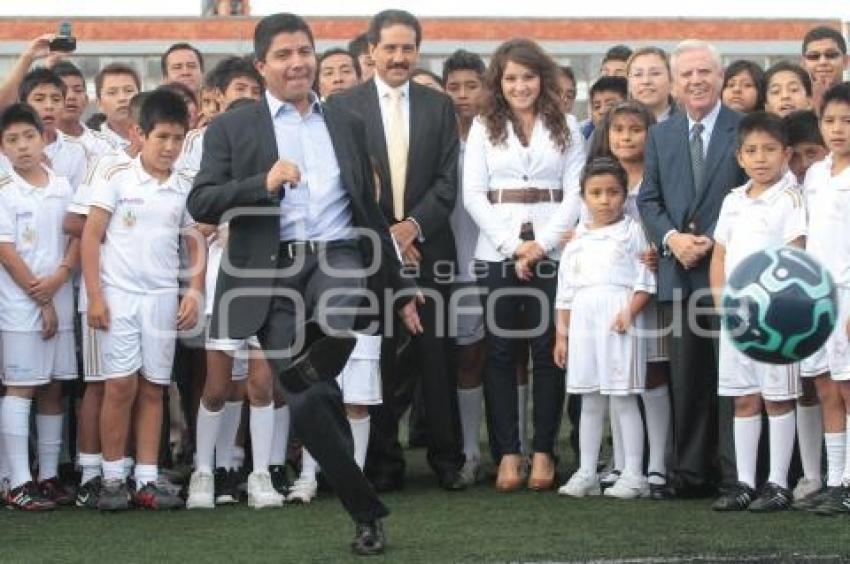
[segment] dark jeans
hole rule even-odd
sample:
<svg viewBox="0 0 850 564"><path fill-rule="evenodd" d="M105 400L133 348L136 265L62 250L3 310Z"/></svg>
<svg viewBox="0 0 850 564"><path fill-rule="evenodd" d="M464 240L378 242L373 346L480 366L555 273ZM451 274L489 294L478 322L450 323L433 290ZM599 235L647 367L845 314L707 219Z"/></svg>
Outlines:
<svg viewBox="0 0 850 564"><path fill-rule="evenodd" d="M292 292L293 296L274 296L266 320L258 334L263 350L271 354L269 360L277 375L291 365L292 356L281 357L280 352L289 350L304 320L316 320L338 331L355 327L356 313L353 309L361 305L365 278L355 272L347 276L331 275L320 268L318 254L300 254L294 259L282 250L278 258L278 267L292 270L278 275L274 290ZM386 516L388 512L353 459L353 441L348 421L345 415L341 391L334 380L315 384L300 392L301 386L281 381L290 410L294 432L316 460L346 509L357 522L371 521ZM357 271L363 264L358 243L345 241L336 243L319 252L333 268ZM333 297L324 301L322 296L330 296L325 292L333 292Z"/></svg>
<svg viewBox="0 0 850 564"><path fill-rule="evenodd" d="M518 351L517 340L526 338L530 342L532 362L533 416L534 427L532 445L534 452L553 454L562 415L565 393L565 372L554 365L553 358L554 328L554 301L557 285L557 261L545 260L538 264L534 278L528 282L522 282L516 276L512 261L488 262L480 269L479 284L487 289L485 308L486 354L484 384L490 430L491 447L497 461L505 454L520 454L520 443L518 425L517 373ZM509 334L527 328L522 336ZM525 328L521 320L520 308L524 311Z"/></svg>

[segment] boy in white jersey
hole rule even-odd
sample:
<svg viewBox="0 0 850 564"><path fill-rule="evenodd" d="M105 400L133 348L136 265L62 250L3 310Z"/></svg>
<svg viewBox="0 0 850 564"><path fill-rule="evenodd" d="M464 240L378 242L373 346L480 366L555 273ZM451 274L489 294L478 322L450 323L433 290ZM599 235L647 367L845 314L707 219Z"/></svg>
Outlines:
<svg viewBox="0 0 850 564"><path fill-rule="evenodd" d="M182 506L182 500L157 486L159 441L162 418L162 392L170 382L176 330L195 326L204 282L205 247L184 205L191 181L171 169L185 137L189 116L181 97L165 90L152 92L142 105L139 122L143 140L140 155L130 163L115 165L94 189L82 237L83 272L88 299L88 321L91 328L100 331L102 373L105 383L101 420L104 483L98 502L99 509L116 510L129 508L130 495L124 476L123 455L130 427L131 412L135 415L136 491L132 497L136 506L158 509ZM181 231L186 237L190 260L191 281L188 293L180 299L178 287L178 244Z"/></svg>
<svg viewBox="0 0 850 564"><path fill-rule="evenodd" d="M755 361L736 349L727 334L720 337L718 377L720 395L735 397L734 435L738 484L715 501L712 509L720 511L777 511L791 508L792 495L788 487L788 472L796 436L795 404L800 391L799 364L777 365ZM722 291L729 275L739 263L754 252L781 245L804 246L806 231L806 211L794 175L787 168L792 154L786 128L780 117L764 112L753 112L741 121L738 131L738 161L750 179L748 183L731 191L724 199L714 233L715 244L710 269L711 284L716 306L720 308ZM761 434L763 408L769 415L770 473L759 494L755 492L758 446Z"/></svg>
<svg viewBox="0 0 850 564"><path fill-rule="evenodd" d="M48 509L72 499L61 491L56 478L61 444L62 412L60 380L76 379L76 366L73 327L73 298L70 276L78 261L78 242L68 241L62 232L62 216L71 196L71 188L66 179L57 176L43 164L44 129L34 109L24 104L13 104L0 116L0 142L13 167L9 174L0 180L0 305L0 332L2 336L3 378L6 394L0 406L0 432L3 436L4 452L0 452L0 457L5 457L10 467L10 488L5 501L11 506L26 510ZM30 426L30 412L33 397L37 398L36 428L38 437L39 483L35 485L30 474L28 437Z"/></svg>
<svg viewBox="0 0 850 564"><path fill-rule="evenodd" d="M141 90L141 81L135 69L125 64L116 62L106 66L95 76L95 89L98 107L106 116L105 122L101 125L100 130L112 144L124 149L130 144L129 131L133 124L130 115L130 100Z"/></svg>
<svg viewBox="0 0 850 564"><path fill-rule="evenodd" d="M802 363L803 374L814 377L823 413L824 440L826 455L826 488L794 505L826 515L850 512L850 446L847 429L850 424L850 224L847 217L850 212L850 83L845 82L833 86L824 95L820 113L821 134L830 153L826 159L812 165L807 172L804 188L809 214L809 230L806 249L830 271L837 286L838 314L835 329L823 348Z"/></svg>

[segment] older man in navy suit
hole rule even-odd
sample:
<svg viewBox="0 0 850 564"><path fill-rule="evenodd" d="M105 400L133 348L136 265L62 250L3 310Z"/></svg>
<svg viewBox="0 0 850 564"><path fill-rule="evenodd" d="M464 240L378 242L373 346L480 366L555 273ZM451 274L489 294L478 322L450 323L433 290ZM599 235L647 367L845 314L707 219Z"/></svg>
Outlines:
<svg viewBox="0 0 850 564"><path fill-rule="evenodd" d="M658 275L658 296L672 331L670 344L673 445L670 483L678 496L709 496L719 477L721 483L735 483L731 403L717 396L716 334L704 331L717 329L717 318L713 315L708 276L713 233L723 199L730 189L745 183L746 177L736 161L736 130L741 116L720 103L723 71L719 54L713 46L705 42L690 40L679 44L670 56L678 100L685 111L652 128L647 142L645 175L638 198L638 208L652 240L662 252Z"/></svg>

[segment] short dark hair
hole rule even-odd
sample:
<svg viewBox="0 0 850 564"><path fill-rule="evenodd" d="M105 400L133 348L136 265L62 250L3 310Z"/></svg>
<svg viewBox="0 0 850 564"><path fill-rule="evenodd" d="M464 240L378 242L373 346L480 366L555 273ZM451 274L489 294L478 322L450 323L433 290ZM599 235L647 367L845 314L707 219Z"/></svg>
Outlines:
<svg viewBox="0 0 850 564"><path fill-rule="evenodd" d="M618 44L608 49L602 61L603 64L608 61L620 61L627 62L630 57L631 57L633 50L627 46L622 44Z"/></svg>
<svg viewBox="0 0 850 564"><path fill-rule="evenodd" d="M353 39L348 44L347 49L355 58L359 58L360 54L369 54L369 41L366 31Z"/></svg>
<svg viewBox="0 0 850 564"><path fill-rule="evenodd" d="M588 161L583 170L580 179L580 193L584 197L587 181L595 176L611 175L615 177L622 188L625 195L628 195L628 175L624 168L616 159L606 156L594 158Z"/></svg>
<svg viewBox="0 0 850 564"><path fill-rule="evenodd" d="M358 58L350 51L339 47L335 47L327 50L319 56L317 66L320 70L323 61L328 58L335 55L346 55L351 59L357 78L360 79L362 75L362 70L360 66Z"/></svg>
<svg viewBox="0 0 850 564"><path fill-rule="evenodd" d="M311 45L315 47L315 40L311 29L305 20L297 15L289 13L277 13L265 17L259 21L255 28L254 35L254 53L257 60L264 61L275 37L281 33L290 33L303 32L306 34Z"/></svg>
<svg viewBox="0 0 850 564"><path fill-rule="evenodd" d="M99 112L95 112L85 121L85 125L89 128L95 130L100 130L102 124L106 122L107 118L106 114Z"/></svg>
<svg viewBox="0 0 850 564"><path fill-rule="evenodd" d="M843 82L833 86L827 90L823 97L820 109L820 115L822 116L829 103L835 102L850 105L850 82Z"/></svg>
<svg viewBox="0 0 850 564"><path fill-rule="evenodd" d="M463 49L459 49L454 52L444 61L442 71L442 78L444 83L447 82L449 74L456 71L464 70L473 71L482 77L487 69L483 60L478 54Z"/></svg>
<svg viewBox="0 0 850 564"><path fill-rule="evenodd" d="M571 66L565 65L560 65L557 67L559 74L560 74L566 77L575 85L577 85L577 83L574 71Z"/></svg>
<svg viewBox="0 0 850 564"><path fill-rule="evenodd" d="M830 39L834 41L841 52L845 55L847 54L847 46L846 41L841 33L837 30L833 28L824 26L818 26L808 31L803 38L802 47L802 52L804 55L810 42L826 39Z"/></svg>
<svg viewBox="0 0 850 564"><path fill-rule="evenodd" d="M95 77L95 85L96 97L100 98L105 77L109 75L127 75L132 78L138 90L141 90L141 80L138 73L135 68L127 64L119 62L115 62L107 65L100 70Z"/></svg>
<svg viewBox="0 0 850 564"><path fill-rule="evenodd" d="M44 132L44 126L38 114L34 108L28 104L19 102L11 105L4 110L0 116L0 139L7 129L13 125L21 123L31 125L42 135Z"/></svg>
<svg viewBox="0 0 850 564"><path fill-rule="evenodd" d="M172 45L162 54L160 62L161 64L161 72L163 77L167 77L167 59L173 52L181 50L190 50L196 55L200 69L203 73L204 67L204 59L200 50L188 43L184 42L179 42Z"/></svg>
<svg viewBox="0 0 850 564"><path fill-rule="evenodd" d="M263 82L262 77L250 60L246 57L234 56L229 56L218 62L215 66L208 74L210 86L224 92L233 81L238 78L245 78L257 82L262 88Z"/></svg>
<svg viewBox="0 0 850 564"><path fill-rule="evenodd" d="M69 76L79 77L85 85L86 82L85 77L81 70L70 61L64 60L55 64L51 69L55 74L61 78Z"/></svg>
<svg viewBox="0 0 850 564"><path fill-rule="evenodd" d="M434 80L443 88L445 88L444 80L440 76L433 72L427 69L421 68L416 68L411 72L410 77L412 79L417 76L428 76Z"/></svg>
<svg viewBox="0 0 850 564"><path fill-rule="evenodd" d="M140 123L141 111L142 106L150 95L152 91L142 91L134 95L130 100L128 108L131 122L138 125Z"/></svg>
<svg viewBox="0 0 850 564"><path fill-rule="evenodd" d="M790 61L782 60L771 66L764 74L764 82L765 96L769 88L770 82L774 76L780 72L790 72L796 74L804 88L807 96L811 97L813 93L813 87L811 77L805 69L799 65Z"/></svg>
<svg viewBox="0 0 850 564"><path fill-rule="evenodd" d="M747 136L755 132L765 133L780 142L783 147L789 147L789 138L787 129L784 120L776 114L764 111L755 111L744 116L738 124L737 147L740 149L743 145Z"/></svg>
<svg viewBox="0 0 850 564"><path fill-rule="evenodd" d="M380 39L380 34L382 29L395 25L403 25L412 28L415 33L415 41L417 48L421 45L422 31L421 25L417 18L407 11L395 9L389 9L380 12L374 16L370 22L367 33L368 41L371 45L377 45Z"/></svg>
<svg viewBox="0 0 850 564"><path fill-rule="evenodd" d="M601 92L616 92L622 95L623 99L628 98L628 84L626 78L617 76L603 76L596 80L591 87L589 94L589 98L592 100L593 96Z"/></svg>
<svg viewBox="0 0 850 564"><path fill-rule="evenodd" d="M60 91L63 97L66 95L67 87L58 75L50 69L43 67L36 67L25 75L22 80L19 87L18 92L19 101L26 102L27 98L38 86L45 85L51 85L57 87Z"/></svg>
<svg viewBox="0 0 850 564"><path fill-rule="evenodd" d="M820 131L817 115L812 110L797 110L783 117L788 135L789 146L793 146L802 143L811 143L826 146Z"/></svg>
<svg viewBox="0 0 850 564"><path fill-rule="evenodd" d="M174 91L164 88L159 88L147 94L141 105L138 125L146 136L159 124L178 124L188 131L189 125L189 113L183 98Z"/></svg>
<svg viewBox="0 0 850 564"><path fill-rule="evenodd" d="M730 80L736 76L745 72L749 74L753 81L757 92L757 98L754 110L760 110L764 108L764 104L766 93L765 73L761 66L752 61L741 59L733 62L726 67L724 71L724 77L721 90L725 89Z"/></svg>

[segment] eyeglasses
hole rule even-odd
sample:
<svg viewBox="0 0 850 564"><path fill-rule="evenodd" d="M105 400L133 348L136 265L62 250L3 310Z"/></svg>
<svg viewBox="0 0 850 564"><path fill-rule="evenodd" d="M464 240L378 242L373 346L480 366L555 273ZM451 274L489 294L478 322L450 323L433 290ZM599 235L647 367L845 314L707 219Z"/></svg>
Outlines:
<svg viewBox="0 0 850 564"><path fill-rule="evenodd" d="M820 52L814 51L805 53L804 57L806 60L814 62L819 60L822 58L829 60L834 60L839 58L843 55L840 51L836 50L828 50L830 51Z"/></svg>

